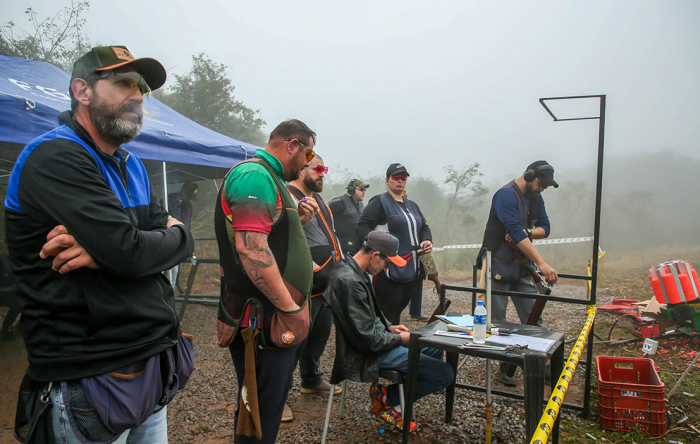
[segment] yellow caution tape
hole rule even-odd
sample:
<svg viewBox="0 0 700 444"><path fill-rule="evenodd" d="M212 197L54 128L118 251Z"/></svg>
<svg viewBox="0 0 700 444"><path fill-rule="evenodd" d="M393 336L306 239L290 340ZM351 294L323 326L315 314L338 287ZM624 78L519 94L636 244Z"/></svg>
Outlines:
<svg viewBox="0 0 700 444"><path fill-rule="evenodd" d="M550 436L552 430L553 424L557 417L570 383L573 377L578 364L579 360L583 353L585 344L596 314L596 305L590 305L587 312L588 317L584 326L572 350L568 360L564 363L564 368L556 384L553 388L552 394L547 405L530 443L533 444L546 444Z"/></svg>
<svg viewBox="0 0 700 444"><path fill-rule="evenodd" d="M600 279L600 283L602 284L603 267L604 263L604 258L606 254L607 253L599 248L598 259L600 260L599 275L601 276ZM592 277L592 260L589 260L587 265L588 275L590 277ZM589 293L591 290L592 280L591 282L589 279L588 283L588 287Z"/></svg>

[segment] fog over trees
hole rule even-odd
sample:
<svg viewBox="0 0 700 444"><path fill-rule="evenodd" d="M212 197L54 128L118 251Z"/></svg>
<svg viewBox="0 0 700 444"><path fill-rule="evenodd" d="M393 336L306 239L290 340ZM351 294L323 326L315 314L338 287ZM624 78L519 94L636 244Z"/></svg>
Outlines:
<svg viewBox="0 0 700 444"><path fill-rule="evenodd" d="M660 247L676 247L699 243L694 236L700 209L695 200L700 193L700 184L696 177L700 168L700 161L660 147L658 151L606 157L604 167L601 236L601 247L610 252L625 253ZM412 175L407 184L409 198L418 203L432 228L435 246L481 243L492 195L504 182L505 170L485 177L480 166L503 153L483 152L480 159L436 158L426 151L424 160L394 159L405 163ZM265 122L260 111L248 107L234 96L235 87L227 74L227 66L212 59L204 53L193 55L191 68L183 75L174 75L175 83L155 94L157 98L192 120L231 137L262 146L266 144ZM90 6L90 2L73 0L71 4L44 18L29 5L26 10L29 32L10 20L0 30L0 53L49 62L67 70L71 69L74 60L92 46L84 32L86 22L84 15ZM544 197L552 226L550 238L584 237L593 235L596 165L592 163L574 169L555 166L559 188L545 190ZM356 153L365 159L365 169L374 173L358 173L334 162L333 146L320 151L330 169L322 195L328 200L343 193L350 179L359 178L370 184L366 200L386 190L383 173L387 165L373 164L372 146L364 143ZM192 229L197 237L211 237L213 233L213 204L217 183L200 185L200 198L196 203ZM589 243L543 251L562 259L573 252L582 258L590 257ZM426 177L415 171L428 161L441 164L443 175ZM457 266L469 266L476 250L455 250L453 259ZM322 140L324 130L310 123ZM531 161L541 158L533 151Z"/></svg>
<svg viewBox="0 0 700 444"><path fill-rule="evenodd" d="M700 211L696 200L700 193L700 182L696 179L700 166L700 161L666 150L605 159L601 219L601 248L612 253L622 254L654 247L676 247L699 242L693 237ZM491 186L486 190L480 182L493 184L494 178L480 177L478 189L460 195L455 199L454 186L449 182L450 174L440 177L410 177L407 186L409 198L417 202L432 227L435 246L481 243L493 193L506 182ZM543 195L552 227L550 238L587 237L593 234L594 218L596 165L586 165L576 170L556 169L555 177L561 187L547 189ZM347 171L330 170L322 196L327 199L341 194L348 181L357 176ZM383 176L359 177L370 184L365 200L386 190ZM590 257L590 243L586 243L574 248L583 258ZM451 170L464 172L478 164L460 168L450 166ZM475 255L476 250L463 250L465 259ZM659 178L673 176L673 184Z"/></svg>

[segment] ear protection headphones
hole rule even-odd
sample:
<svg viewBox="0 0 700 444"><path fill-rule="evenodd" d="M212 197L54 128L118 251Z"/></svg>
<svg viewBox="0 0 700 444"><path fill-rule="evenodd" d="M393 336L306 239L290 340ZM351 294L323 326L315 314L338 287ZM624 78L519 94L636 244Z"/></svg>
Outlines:
<svg viewBox="0 0 700 444"><path fill-rule="evenodd" d="M352 179L348 185L347 189L347 193L350 195L354 195L354 194L356 190L355 181L359 179Z"/></svg>
<svg viewBox="0 0 700 444"><path fill-rule="evenodd" d="M528 169L524 174L524 178L526 182L530 182L534 181L538 174L542 173L546 171L552 171L555 169L551 165L545 164L546 165L541 165L535 168Z"/></svg>

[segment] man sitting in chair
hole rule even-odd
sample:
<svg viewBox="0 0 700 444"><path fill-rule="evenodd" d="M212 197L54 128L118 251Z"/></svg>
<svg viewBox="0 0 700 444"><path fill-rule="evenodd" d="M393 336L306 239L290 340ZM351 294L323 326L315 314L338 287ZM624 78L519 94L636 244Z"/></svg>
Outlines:
<svg viewBox="0 0 700 444"><path fill-rule="evenodd" d="M331 378L331 384L337 384L347 379L359 382L371 382L370 394L373 412L388 422L403 429L398 384L383 386L378 383L380 369L391 369L406 373L408 361L408 346L410 335L408 329L402 325L391 325L380 310L370 279L367 274L374 275L387 269L389 261L398 266L404 266L406 262L398 254L399 240L386 232L375 231L368 234L361 250L352 257L348 255L337 263L331 273L330 282L323 296L332 311L336 326L336 355ZM420 358L415 395L416 399L445 388L453 381L454 373L451 366L442 361L442 351L430 348L422 348ZM414 430L415 424L411 421L410 430Z"/></svg>

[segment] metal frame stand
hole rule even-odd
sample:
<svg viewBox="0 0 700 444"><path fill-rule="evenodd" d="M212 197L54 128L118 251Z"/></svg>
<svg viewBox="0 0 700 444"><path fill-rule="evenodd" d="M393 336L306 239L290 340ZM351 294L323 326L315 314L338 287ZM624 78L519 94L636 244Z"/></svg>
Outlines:
<svg viewBox="0 0 700 444"><path fill-rule="evenodd" d="M598 135L598 151L596 181L596 195L594 215L594 228L591 267L592 278L590 282L591 286L589 303L595 305L596 301L598 278L598 256L600 241L600 231L603 169L606 102L606 95L590 95L586 96L570 96L560 97L542 98L538 100L555 122L583 120L599 120ZM545 102L549 101L560 100L594 99L599 98L599 116L558 119ZM584 419L588 416L590 402L591 380L593 346L592 335L594 335L595 321L589 332L587 340L586 373L583 410Z"/></svg>
<svg viewBox="0 0 700 444"><path fill-rule="evenodd" d="M566 274L559 274L559 278L590 281L590 291L586 299L574 299L551 295L547 296L496 290L492 290L492 294L514 297L522 297L532 299L543 299L557 302L582 305L595 305L598 285L598 271L600 236L601 204L603 168L606 95L592 95L588 96L577 96L540 98L539 101L555 122L582 120L599 120L595 210L594 215L594 228L591 267L591 276ZM599 116L560 119L555 116L545 102L557 100L593 99L597 97L600 101ZM584 418L588 416L590 404L591 380L593 345L592 339L595 335L593 323L587 339L586 359L578 362L586 367L584 397L583 405L564 403L561 406L582 412ZM444 314L446 290L467 291L472 293L472 308L476 305L477 293L483 294L487 291L477 287L477 270L474 266L473 273L473 287L443 284L440 293L440 311ZM524 399L523 394L493 390L492 393L516 399Z"/></svg>

